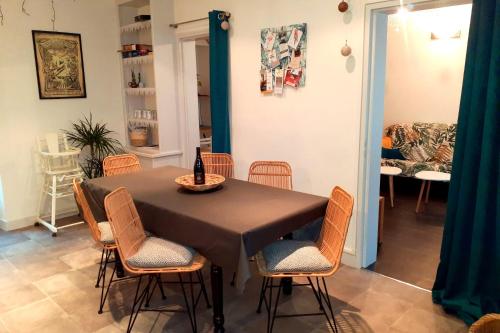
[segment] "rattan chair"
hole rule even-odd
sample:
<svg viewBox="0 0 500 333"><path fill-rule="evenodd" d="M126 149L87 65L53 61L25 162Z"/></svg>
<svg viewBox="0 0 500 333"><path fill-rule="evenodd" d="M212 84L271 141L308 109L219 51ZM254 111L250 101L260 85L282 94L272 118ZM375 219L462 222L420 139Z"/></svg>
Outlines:
<svg viewBox="0 0 500 333"><path fill-rule="evenodd" d="M162 289L162 281L159 274L177 274L185 302L187 312L193 332L197 332L196 308L202 292L208 302L207 294L202 275L200 271L206 262L205 258L191 249L168 241L153 237L146 238L141 220L131 196L125 188L121 187L106 196L104 204L123 265L126 271L139 276L137 287L128 324L127 333L131 331L139 312L145 310L142 306L144 302L147 309L155 287ZM170 256L175 257L179 262L178 254L188 252L192 254L192 259L184 265L164 264L170 260L174 260ZM195 295L193 287L194 283L192 273L196 273L200 287L199 294ZM191 302L188 299L184 284L189 284ZM181 272L189 275L189 282L183 281ZM179 312L178 310L156 309L163 312ZM146 281L145 286L141 289L143 277ZM169 250L168 246L172 246L173 250Z"/></svg>
<svg viewBox="0 0 500 333"><path fill-rule="evenodd" d="M324 315L333 332L337 332L337 326L333 312L332 305L324 278L331 276L339 269L344 245L352 212L354 200L352 196L339 187L334 187L326 211L320 236L316 243L290 240L280 240L270 245L256 255L256 259L259 272L263 277L257 313L261 313L261 307L264 302L268 316L267 333L272 332L275 318L318 315ZM299 277L306 278L309 283L293 284L295 286L310 286L320 307L320 312L314 313L281 315L277 313L280 295L283 287L283 278L292 278ZM278 288L274 309L272 309L273 291ZM273 279L281 279L278 285L273 284ZM315 286L312 279L317 281ZM265 297L268 291L269 296Z"/></svg>
<svg viewBox="0 0 500 333"><path fill-rule="evenodd" d="M500 332L500 313L491 313L483 316L469 327L469 333L496 333Z"/></svg>
<svg viewBox="0 0 500 333"><path fill-rule="evenodd" d="M224 153L202 153L202 158L204 165L206 173L212 174L216 174L221 175L227 178L233 178L234 174L234 163L231 155Z"/></svg>
<svg viewBox="0 0 500 333"><path fill-rule="evenodd" d="M104 176L110 176L130 173L140 171L143 169L137 156L132 154L123 154L119 155L110 156L106 157L103 161L103 166Z"/></svg>
<svg viewBox="0 0 500 333"><path fill-rule="evenodd" d="M270 186L278 188L292 190L292 170L290 166L287 162L281 161L256 161L251 164L249 170L248 181L254 183Z"/></svg>
<svg viewBox="0 0 500 333"><path fill-rule="evenodd" d="M116 281L114 278L116 271L116 266L114 266L112 275L106 287L106 273L108 264L116 262L111 260L112 253L117 258L117 247L114 240L109 222L105 221L98 223L95 219L91 211L87 200L81 188L80 183L73 179L73 189L76 202L80 210L84 220L87 224L90 230L92 236L97 245L102 249L101 258L95 287L99 288L102 280L100 303L98 313L101 315L111 284Z"/></svg>

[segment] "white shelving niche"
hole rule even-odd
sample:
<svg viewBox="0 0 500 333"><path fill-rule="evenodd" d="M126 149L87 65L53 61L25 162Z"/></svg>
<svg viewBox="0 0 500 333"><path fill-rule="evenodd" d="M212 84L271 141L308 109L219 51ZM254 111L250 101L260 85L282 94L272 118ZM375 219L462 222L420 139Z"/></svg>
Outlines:
<svg viewBox="0 0 500 333"><path fill-rule="evenodd" d="M178 115L175 98L167 88L171 86L175 87L175 76L165 76L165 64L171 65L171 72L175 74L174 50L170 48L170 52L165 52L164 35L169 36L175 33L164 24L164 20L169 19L164 12L173 13L173 0L116 0L117 9L119 14L119 21L120 41L122 48L118 53L119 60L122 64L123 103L124 111L125 125L127 136L127 151L138 155L144 167L154 167L169 164L180 165L182 152L180 148L178 131L172 135L173 127L177 122ZM145 55L136 55L124 58L124 45L139 45L151 45L152 51ZM139 15L151 15L151 20L135 22L135 17ZM139 87L131 86L133 72L136 80L141 82ZM161 91L156 88L159 78L163 84Z"/></svg>

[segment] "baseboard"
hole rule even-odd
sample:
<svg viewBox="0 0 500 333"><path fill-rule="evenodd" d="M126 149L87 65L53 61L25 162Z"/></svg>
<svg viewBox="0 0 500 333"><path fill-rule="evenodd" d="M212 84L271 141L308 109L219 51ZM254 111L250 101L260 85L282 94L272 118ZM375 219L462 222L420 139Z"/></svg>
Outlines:
<svg viewBox="0 0 500 333"><path fill-rule="evenodd" d="M27 227L33 226L36 221L36 216L30 216L23 218L9 221L4 219L0 219L0 229L4 231L10 231ZM78 210L74 208L70 208L72 209L67 209L58 213L56 218L62 218L72 216L78 214Z"/></svg>
<svg viewBox="0 0 500 333"><path fill-rule="evenodd" d="M361 268L361 266L358 259L354 254L353 251L348 251L350 250L345 248L342 257L341 262L346 265L349 266L357 268Z"/></svg>

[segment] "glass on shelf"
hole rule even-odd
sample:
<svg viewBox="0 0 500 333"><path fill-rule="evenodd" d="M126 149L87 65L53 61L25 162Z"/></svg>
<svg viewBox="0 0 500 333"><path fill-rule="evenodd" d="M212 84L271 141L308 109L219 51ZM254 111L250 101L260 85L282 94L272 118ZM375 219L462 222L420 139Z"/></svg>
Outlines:
<svg viewBox="0 0 500 333"><path fill-rule="evenodd" d="M129 117L128 115L129 120L138 121L156 121L157 119L157 112L156 110L144 109L137 109L133 110L130 110L129 113Z"/></svg>

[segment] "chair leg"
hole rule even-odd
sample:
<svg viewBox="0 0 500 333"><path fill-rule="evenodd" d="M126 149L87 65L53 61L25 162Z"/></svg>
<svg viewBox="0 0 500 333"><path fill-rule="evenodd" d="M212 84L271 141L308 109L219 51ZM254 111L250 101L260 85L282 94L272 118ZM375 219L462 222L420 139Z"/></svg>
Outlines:
<svg viewBox="0 0 500 333"><path fill-rule="evenodd" d="M51 225L55 227L56 223L56 208L57 188L57 178L58 177L54 176L52 178L52 189L51 193L52 197L51 202ZM57 234L53 232L51 236L55 236Z"/></svg>
<svg viewBox="0 0 500 333"><path fill-rule="evenodd" d="M263 276L261 288L259 301L258 306L256 312L260 314L261 312L262 303L263 303L265 296L266 289L267 283L267 278Z"/></svg>
<svg viewBox="0 0 500 333"><path fill-rule="evenodd" d="M162 296L162 300L165 300L167 298L164 291L162 279L161 281L161 274L158 274L157 277L157 283L160 290Z"/></svg>
<svg viewBox="0 0 500 333"><path fill-rule="evenodd" d="M269 300L267 308L267 333L270 333L271 331L271 314L272 300L273 282L273 278L269 278L270 282L269 293Z"/></svg>
<svg viewBox="0 0 500 333"><path fill-rule="evenodd" d="M278 305L282 288L283 288L283 279L280 279L280 282L278 287L278 291L275 303L275 305L271 321L269 333L272 333L273 328L276 316ZM268 306L271 307L271 304Z"/></svg>
<svg viewBox="0 0 500 333"><path fill-rule="evenodd" d="M335 332L339 332L338 331L336 320L334 315L333 310L331 303L330 295L329 295L326 283L324 277L322 277L323 286L325 291L325 295L326 297L325 299L329 309L333 322L335 328Z"/></svg>
<svg viewBox="0 0 500 333"><path fill-rule="evenodd" d="M103 307L107 298L112 282L113 284L113 279L116 271L116 267L113 268L112 274L109 282L106 288L105 284L106 286L105 279L105 275L109 261L110 256L112 251L106 250L106 254L104 266L103 270L101 294L100 305L99 309L98 314L102 314L103 312ZM106 291L104 292L105 287Z"/></svg>
<svg viewBox="0 0 500 333"><path fill-rule="evenodd" d="M200 269L197 271L196 271L199 281L201 288L201 292L202 292L206 302L207 308L211 308L212 307L209 301L208 295L204 281L203 275Z"/></svg>
<svg viewBox="0 0 500 333"><path fill-rule="evenodd" d="M100 262L97 278L95 288L99 288L101 276L102 274L102 269L104 261L104 257L106 250L103 248L102 250Z"/></svg>
<svg viewBox="0 0 500 333"><path fill-rule="evenodd" d="M140 311L143 303L147 295L148 295L152 280L153 280L151 276L148 276L148 281L146 286L143 291L139 294L139 292L142 280L142 274L139 278L139 279L132 307L128 325L127 329L127 333L131 333L133 326Z"/></svg>
<svg viewBox="0 0 500 333"><path fill-rule="evenodd" d="M154 280L152 287L148 292L145 297L145 308L149 308L150 302L151 299L153 295L159 280L155 279Z"/></svg>
<svg viewBox="0 0 500 333"><path fill-rule="evenodd" d="M190 287L191 300L193 321L194 323L194 327L193 332L197 332L197 320L196 316L195 299L193 281L192 274L190 271L189 275Z"/></svg>
<svg viewBox="0 0 500 333"><path fill-rule="evenodd" d="M190 322L193 332L193 333L197 333L196 321L194 303L193 304L193 309L191 307L190 303L188 299L184 285L184 282L183 282L181 273L179 273L178 276L186 307L186 309ZM192 282L192 275L190 273L190 281ZM194 302L194 298L192 294L191 296L193 302ZM192 283L191 283L190 282L191 289L192 287Z"/></svg>
<svg viewBox="0 0 500 333"><path fill-rule="evenodd" d="M40 220L44 215L44 214L43 210L46 199L47 191L48 190L47 186L48 182L47 180L47 176L44 176L42 188L42 190L40 194L38 205L38 210L37 212L38 216L37 216ZM38 220L35 224L36 225L40 224L39 223Z"/></svg>
<svg viewBox="0 0 500 333"><path fill-rule="evenodd" d="M321 311L327 320L328 324L333 331L336 332L334 327L323 305L322 297L323 298L324 297L319 287L319 281L317 281L318 289L317 291L314 285L308 276L308 280L312 290L318 302Z"/></svg>

